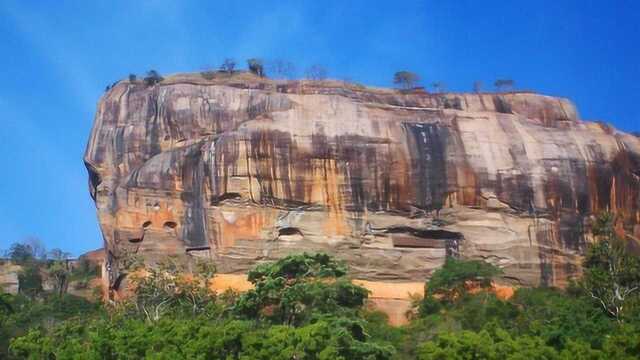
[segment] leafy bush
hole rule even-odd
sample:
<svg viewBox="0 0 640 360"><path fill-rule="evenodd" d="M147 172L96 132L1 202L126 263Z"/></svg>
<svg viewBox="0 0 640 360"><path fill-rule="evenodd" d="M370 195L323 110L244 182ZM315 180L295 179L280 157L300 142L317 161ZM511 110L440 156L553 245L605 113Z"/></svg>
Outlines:
<svg viewBox="0 0 640 360"><path fill-rule="evenodd" d="M242 317L262 319L276 324L299 325L307 323L313 316L320 314L328 314L341 315L351 314L363 305L368 295L367 290L352 283L344 277L347 272L345 265L325 254L305 254L299 255L292 255L272 263L260 265L248 273L248 280L254 284L254 289L248 291L240 296L233 309L235 314Z"/></svg>
<svg viewBox="0 0 640 360"><path fill-rule="evenodd" d="M22 336L30 330L40 329L41 330L46 330L54 328L59 324L63 324L65 320L75 319L79 316L90 318L99 313L99 306L91 303L84 299L70 295L56 296L50 296L39 299L32 300L21 295L13 296L15 295L2 294L0 298L7 307L0 305L0 359L6 354L10 339Z"/></svg>
<svg viewBox="0 0 640 360"><path fill-rule="evenodd" d="M505 330L498 329L492 334L485 330L478 332L464 331L456 333L446 333L438 336L436 340L424 343L418 349L418 360L445 359L478 359L497 360L518 358L519 359L538 359L542 360L559 358L556 350L548 346L538 337L528 336L513 338Z"/></svg>
<svg viewBox="0 0 640 360"><path fill-rule="evenodd" d="M427 297L434 297L444 302L450 303L465 296L471 288L485 290L491 287L493 279L502 272L499 268L487 262L476 260L462 260L451 257L447 257L442 268L435 271L427 283L425 291Z"/></svg>
<svg viewBox="0 0 640 360"><path fill-rule="evenodd" d="M213 322L201 319L165 319L152 325L139 320L122 318L114 321L98 320L73 324L67 323L57 328L48 337L43 330L36 329L11 343L12 354L20 358L44 359L48 358L73 359L134 359L147 358L170 359L283 359L338 359L351 360L390 359L393 354L392 347L367 342L361 326L349 320L324 320L299 328L278 325L269 327L255 326L251 322L237 320Z"/></svg>

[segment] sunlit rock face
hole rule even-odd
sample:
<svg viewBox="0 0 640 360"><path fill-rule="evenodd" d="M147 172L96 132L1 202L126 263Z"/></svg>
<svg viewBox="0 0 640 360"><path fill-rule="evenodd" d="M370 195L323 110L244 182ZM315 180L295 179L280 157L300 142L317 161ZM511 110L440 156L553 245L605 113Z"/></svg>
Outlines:
<svg viewBox="0 0 640 360"><path fill-rule="evenodd" d="M486 259L504 268L507 280L526 285L561 285L580 272L580 256L589 240L588 230L592 214L609 208L621 214L620 228L639 235L640 140L604 125L580 121L573 105L567 100L528 93L486 94L431 94L371 88L335 82L280 82L258 79L243 74L229 79L204 80L198 75L176 75L154 86L122 81L112 88L100 101L85 157L105 243L110 284L115 288L121 279L119 259L126 248L152 260L168 255L208 256L216 262L220 272L243 272L260 262L303 251L328 251L348 261L357 278L383 281L422 281L450 255Z"/></svg>

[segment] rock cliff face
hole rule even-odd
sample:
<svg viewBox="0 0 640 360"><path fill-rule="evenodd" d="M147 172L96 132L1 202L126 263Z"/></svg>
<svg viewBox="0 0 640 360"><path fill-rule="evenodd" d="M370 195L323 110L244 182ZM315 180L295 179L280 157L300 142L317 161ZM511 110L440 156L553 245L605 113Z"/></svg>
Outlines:
<svg viewBox="0 0 640 360"><path fill-rule="evenodd" d="M358 278L375 281L422 281L450 255L483 258L504 268L507 280L526 285L562 285L579 271L580 256L589 240L590 215L609 208L621 215L619 225L636 242L640 229L640 139L600 124L581 121L569 100L528 93L481 94L431 94L371 88L337 82L271 81L240 74L232 77L206 80L197 75L175 75L154 86L122 81L105 94L99 104L85 159L107 251L107 268L111 287L117 289L122 279L119 261L126 248L152 260L168 254L212 257L221 272L242 273L259 262L302 251L327 251L347 260Z"/></svg>
<svg viewBox="0 0 640 360"><path fill-rule="evenodd" d="M10 261L0 259L0 290L3 292L13 294L17 294L19 290L19 277L18 277L21 267L11 263Z"/></svg>

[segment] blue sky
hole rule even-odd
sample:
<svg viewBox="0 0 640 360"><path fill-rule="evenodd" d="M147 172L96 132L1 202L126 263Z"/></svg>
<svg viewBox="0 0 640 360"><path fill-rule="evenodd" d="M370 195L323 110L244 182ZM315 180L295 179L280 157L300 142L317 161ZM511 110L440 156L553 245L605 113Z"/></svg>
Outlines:
<svg viewBox="0 0 640 360"><path fill-rule="evenodd" d="M29 236L39 237L49 248L60 247L77 254L103 245L88 187L82 158L97 102L106 85L131 73L142 73L151 68L167 73L199 70L206 66L218 66L226 56L241 61L250 57L290 59L300 70L316 63L326 66L331 77L354 80L368 85L389 86L393 72L404 68L419 73L427 84L442 80L452 91L467 91L477 79L491 85L496 78L514 78L518 87L570 98L577 104L582 118L605 120L626 131L640 131L640 122L634 106L640 101L640 1L583 1L469 1L254 1L2 1L0 5L0 66L0 153L5 160L0 178L0 250Z"/></svg>

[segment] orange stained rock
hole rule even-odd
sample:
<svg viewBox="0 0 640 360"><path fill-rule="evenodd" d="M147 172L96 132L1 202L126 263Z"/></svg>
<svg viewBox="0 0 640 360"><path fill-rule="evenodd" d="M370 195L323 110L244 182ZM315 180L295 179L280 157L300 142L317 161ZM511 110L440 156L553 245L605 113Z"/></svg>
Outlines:
<svg viewBox="0 0 640 360"><path fill-rule="evenodd" d="M423 296L425 284L424 282L387 282L371 281L355 279L352 283L363 287L371 291L370 298L395 299L403 299L407 300L416 295Z"/></svg>
<svg viewBox="0 0 640 360"><path fill-rule="evenodd" d="M401 326L406 325L410 322L407 314L411 313L413 306L411 299L398 299L376 298L370 298L369 302L371 309L379 311L387 315L389 324L393 326Z"/></svg>
<svg viewBox="0 0 640 360"><path fill-rule="evenodd" d="M455 200L452 205L459 204L467 206L477 206L477 181L476 174L470 166L466 162L461 166L456 168L457 178L459 185Z"/></svg>
<svg viewBox="0 0 640 360"><path fill-rule="evenodd" d="M406 204L411 202L411 191L408 190L411 188L410 179L408 176L402 176L397 178L392 178L396 183L398 189L397 194L391 194L396 196L395 201L396 206L402 206L399 204ZM410 167L407 160L407 157L403 156L395 156L392 161L391 167L390 171L394 174L408 174Z"/></svg>
<svg viewBox="0 0 640 360"><path fill-rule="evenodd" d="M354 279L353 283L363 287L370 291L369 299L369 303L372 308L387 314L390 325L399 326L404 325L408 323L407 315L412 309L412 303L414 299L424 295L425 284L421 282L385 282ZM211 290L219 293L227 290L231 290L239 292L244 292L253 288L253 284L248 281L246 274L224 274L220 273L215 275L209 286ZM493 283L492 290L500 299L508 299L512 297L516 288ZM133 284L129 282L126 290L116 292L115 301L126 299L133 290ZM140 270L135 273L135 276L144 276L148 274L144 270ZM472 294L480 291L478 287L469 290Z"/></svg>
<svg viewBox="0 0 640 360"><path fill-rule="evenodd" d="M593 165L589 165L587 171L587 181L589 189L589 200L591 209L590 209L592 213L596 213L600 211L600 205L599 190L597 184L597 180L596 180L598 176L596 167Z"/></svg>
<svg viewBox="0 0 640 360"><path fill-rule="evenodd" d="M219 246L223 247L229 247L234 245L237 240L258 240L262 239L261 232L266 226L274 223L276 218L276 212L268 209L259 209L255 211L250 210L245 212L234 211L232 218L226 218L223 214L220 224Z"/></svg>
<svg viewBox="0 0 640 360"><path fill-rule="evenodd" d="M515 291L514 287L504 285L500 285L494 282L492 283L490 291L494 293L499 299L505 300L510 299L514 295ZM478 293L483 290L479 287L472 284L467 284L468 292L472 294Z"/></svg>
<svg viewBox="0 0 640 360"><path fill-rule="evenodd" d="M176 218L178 208L182 208L181 204L179 203L172 204L171 209L169 208L168 204L163 202L151 207L127 207L119 210L116 214L116 222L115 227L139 229L143 229L143 225L148 224L148 229L163 229L163 226L168 222L181 223Z"/></svg>
<svg viewBox="0 0 640 360"><path fill-rule="evenodd" d="M558 232L554 224L540 231L541 244L532 245L538 229L529 227L528 203L533 202L535 210L556 215L547 220L554 223L572 220L558 215L591 216L590 211L617 210L628 233L640 222L638 163L640 154L640 138L628 136L609 127L578 120L577 111L568 100L528 93L490 94L432 94L368 88L338 82L276 82L240 74L231 79L204 79L198 74L182 74L165 78L161 89L123 80L102 97L85 157L107 252L118 254L122 247L134 247L147 260L194 251L193 255L210 256L231 272L249 268L259 261L259 251L277 247L277 256L304 251L321 251L340 255L371 281L387 273L391 280L421 281L444 259L444 252L427 256L425 249L395 249L392 241L362 229L425 226L414 217L421 206L426 218L442 217L446 224L459 229L468 245L460 249L462 256L473 258L488 255L515 260L505 271L523 284L535 285L543 278L556 286L573 275L576 256L570 232ZM270 208L274 214L296 211L290 220L305 233L303 237L286 238L280 244L270 244L277 230L271 215L247 208ZM433 214L424 195L430 192L432 197L446 197L447 212ZM434 138L422 133L424 144L408 131L409 127L427 125ZM215 200L226 194L239 194L242 201L222 203ZM109 272L109 281L115 282L122 271L115 265ZM496 194L500 203L487 205L484 194ZM424 172L413 168L417 163L437 165ZM550 265L544 272L532 264L539 260ZM155 121L149 122L146 114L158 109ZM449 100L457 100L456 109L447 109ZM504 221L492 221L498 214ZM399 251L405 259L397 261Z"/></svg>
<svg viewBox="0 0 640 360"><path fill-rule="evenodd" d="M314 182L318 184L322 184L322 196L323 202L328 209L328 218L324 225L325 233L329 235L350 235L349 226L345 223L342 199L339 189L339 184L344 183L344 177L339 174L336 161L335 159L322 159L322 167L314 175Z"/></svg>
<svg viewBox="0 0 640 360"><path fill-rule="evenodd" d="M218 292L223 292L227 290L231 290L235 291L242 292L249 290L253 288L253 284L247 280L247 275L243 274L216 274L211 283L210 286L211 289Z"/></svg>
<svg viewBox="0 0 640 360"><path fill-rule="evenodd" d="M424 296L425 283L421 282L392 282L370 281L358 279L353 279L353 283L363 287L370 291L369 298L406 300L410 300L418 296ZM254 287L247 279L247 275L243 274L216 274L211 285L213 290L220 291L230 289L238 291L246 291ZM512 297L515 292L515 288L510 286L493 283L491 289L500 299L508 299ZM471 293L476 293L481 290L477 287L469 289Z"/></svg>

